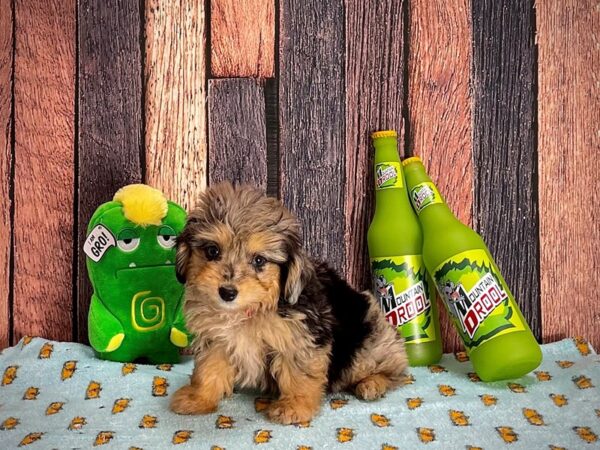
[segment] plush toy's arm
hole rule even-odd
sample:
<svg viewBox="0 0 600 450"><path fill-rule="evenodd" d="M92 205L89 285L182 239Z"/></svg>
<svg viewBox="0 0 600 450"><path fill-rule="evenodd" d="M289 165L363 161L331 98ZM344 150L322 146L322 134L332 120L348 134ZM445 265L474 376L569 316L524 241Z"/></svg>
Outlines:
<svg viewBox="0 0 600 450"><path fill-rule="evenodd" d="M123 327L117 318L110 312L106 308L95 294L92 296L88 320L88 333L91 346L98 352L112 352L119 348L125 336Z"/></svg>
<svg viewBox="0 0 600 450"><path fill-rule="evenodd" d="M179 347L184 348L188 346L191 339L190 335L187 331L185 325L185 321L181 304L176 310L176 314L172 326L170 333L170 341L175 345Z"/></svg>

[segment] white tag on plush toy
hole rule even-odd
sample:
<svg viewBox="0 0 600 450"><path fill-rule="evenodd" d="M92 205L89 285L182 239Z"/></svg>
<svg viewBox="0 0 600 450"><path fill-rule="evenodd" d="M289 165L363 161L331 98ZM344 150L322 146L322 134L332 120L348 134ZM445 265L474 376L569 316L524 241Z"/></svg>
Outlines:
<svg viewBox="0 0 600 450"><path fill-rule="evenodd" d="M102 224L98 224L90 233L86 239L83 249L86 255L95 262L98 262L109 248L116 245L116 240L112 233Z"/></svg>

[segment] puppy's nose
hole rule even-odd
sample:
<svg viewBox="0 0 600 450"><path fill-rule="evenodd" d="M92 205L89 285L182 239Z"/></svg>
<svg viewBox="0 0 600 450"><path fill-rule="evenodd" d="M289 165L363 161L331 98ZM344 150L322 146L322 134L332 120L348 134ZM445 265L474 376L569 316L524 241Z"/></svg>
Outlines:
<svg viewBox="0 0 600 450"><path fill-rule="evenodd" d="M225 301L233 301L236 297L238 293L237 289L231 286L221 286L218 291L221 298Z"/></svg>

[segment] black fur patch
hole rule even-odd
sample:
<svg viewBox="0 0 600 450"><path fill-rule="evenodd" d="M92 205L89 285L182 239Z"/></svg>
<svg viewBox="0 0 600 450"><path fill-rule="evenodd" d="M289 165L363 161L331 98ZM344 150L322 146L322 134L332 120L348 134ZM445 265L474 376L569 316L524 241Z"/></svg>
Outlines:
<svg viewBox="0 0 600 450"><path fill-rule="evenodd" d="M324 346L332 341L333 317L330 306L326 297L326 293L320 283L316 282L306 287L299 297L297 303L291 305L284 299L279 299L278 312L283 318L289 316L295 312L302 313L305 317L304 321L317 346Z"/></svg>
<svg viewBox="0 0 600 450"><path fill-rule="evenodd" d="M316 264L316 279L309 282L300 296L296 304L291 305L281 299L279 303L278 313L284 317L295 311L303 313L306 317L305 322L317 345L322 346L332 342L332 353L329 370L329 384L335 382L340 376L341 372L351 364L356 353L372 330L371 324L366 321L366 317L369 305L364 295L354 290L333 270L324 264Z"/></svg>
<svg viewBox="0 0 600 450"><path fill-rule="evenodd" d="M317 269L317 275L324 287L335 319L333 326L333 339L332 356L329 369L329 382L333 383L338 379L342 371L351 364L356 353L362 346L365 340L372 333L372 325L366 320L369 304L365 296L352 288L331 269L324 265L319 265Z"/></svg>

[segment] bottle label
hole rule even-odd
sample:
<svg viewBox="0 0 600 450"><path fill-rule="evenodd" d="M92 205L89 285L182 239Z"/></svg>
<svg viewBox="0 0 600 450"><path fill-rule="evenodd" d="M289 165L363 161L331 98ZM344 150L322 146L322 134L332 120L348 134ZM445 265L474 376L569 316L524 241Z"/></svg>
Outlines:
<svg viewBox="0 0 600 450"><path fill-rule="evenodd" d="M442 197L434 184L430 182L422 182L413 187L410 192L410 199L417 214L420 214L422 210L431 205L443 203Z"/></svg>
<svg viewBox="0 0 600 450"><path fill-rule="evenodd" d="M373 278L374 293L388 322L395 326L407 344L428 342L435 340L435 325L431 305L431 301L435 299L432 282L428 277L420 255L408 255L406 256L375 258L371 259Z"/></svg>
<svg viewBox="0 0 600 450"><path fill-rule="evenodd" d="M378 190L394 188L401 188L403 187L401 167L400 162L385 162L376 164L375 168L376 188Z"/></svg>
<svg viewBox="0 0 600 450"><path fill-rule="evenodd" d="M516 331L523 331L525 327L517 311L517 307L513 298L494 269L489 257L482 249L464 251L442 262L434 271L434 278L439 292L468 350L475 348L493 337Z"/></svg>

